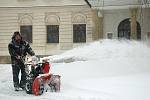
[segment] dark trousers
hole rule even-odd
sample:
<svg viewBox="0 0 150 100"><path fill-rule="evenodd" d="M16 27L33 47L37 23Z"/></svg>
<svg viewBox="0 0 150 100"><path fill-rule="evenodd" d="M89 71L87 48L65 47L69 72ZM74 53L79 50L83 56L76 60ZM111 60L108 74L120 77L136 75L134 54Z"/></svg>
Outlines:
<svg viewBox="0 0 150 100"><path fill-rule="evenodd" d="M23 88L25 85L26 79L26 75L25 68L24 64L20 63L21 64L12 64L13 80L14 86L14 87L18 87L18 86ZM21 78L19 83L19 73L21 69Z"/></svg>

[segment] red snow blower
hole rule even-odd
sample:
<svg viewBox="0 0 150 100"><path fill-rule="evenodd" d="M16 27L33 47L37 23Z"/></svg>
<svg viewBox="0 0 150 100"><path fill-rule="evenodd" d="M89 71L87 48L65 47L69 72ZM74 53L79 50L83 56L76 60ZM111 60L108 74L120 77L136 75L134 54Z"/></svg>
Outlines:
<svg viewBox="0 0 150 100"><path fill-rule="evenodd" d="M53 92L59 92L60 90L60 76L58 75L54 75L50 73L50 69L51 65L48 61L49 60L43 60L41 64L40 62L39 64L38 59L37 57L31 57L30 61L29 59L28 62L24 65L26 65L26 68L27 76L25 89L27 94L33 94L37 96L43 94L44 91L48 91L48 89Z"/></svg>

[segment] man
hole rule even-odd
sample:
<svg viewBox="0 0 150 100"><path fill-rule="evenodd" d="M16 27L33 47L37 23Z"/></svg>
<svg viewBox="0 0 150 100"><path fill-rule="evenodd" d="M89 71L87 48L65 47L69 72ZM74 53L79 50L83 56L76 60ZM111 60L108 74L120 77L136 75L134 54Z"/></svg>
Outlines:
<svg viewBox="0 0 150 100"><path fill-rule="evenodd" d="M21 34L18 31L14 32L14 33L12 37L12 41L9 43L8 47L10 56L11 56L12 67L13 77L13 82L15 90L16 91L20 90L20 88L24 89L25 88L26 76L24 61L25 61L25 56L28 54L32 56L35 55L34 51L32 51L32 49L27 41L23 40ZM19 73L21 69L21 78L19 83Z"/></svg>

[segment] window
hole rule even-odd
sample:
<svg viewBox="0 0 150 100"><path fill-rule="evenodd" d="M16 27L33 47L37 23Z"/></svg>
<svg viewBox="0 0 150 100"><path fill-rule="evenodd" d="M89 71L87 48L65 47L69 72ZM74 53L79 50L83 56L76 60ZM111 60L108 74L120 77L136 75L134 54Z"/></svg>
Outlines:
<svg viewBox="0 0 150 100"><path fill-rule="evenodd" d="M86 19L87 19L85 15L80 13L75 13L77 14L74 14L72 18L73 28L73 42L76 43L85 43L86 41Z"/></svg>
<svg viewBox="0 0 150 100"><path fill-rule="evenodd" d="M113 33L107 33L107 37L108 39L112 39L113 37Z"/></svg>
<svg viewBox="0 0 150 100"><path fill-rule="evenodd" d="M73 42L75 43L86 42L86 24L73 24Z"/></svg>
<svg viewBox="0 0 150 100"><path fill-rule="evenodd" d="M27 25L25 26L20 26L20 31L22 36L24 40L29 41L27 42L32 43L32 25Z"/></svg>
<svg viewBox="0 0 150 100"><path fill-rule="evenodd" d="M47 25L47 43L59 43L59 25Z"/></svg>
<svg viewBox="0 0 150 100"><path fill-rule="evenodd" d="M19 18L20 32L24 40L29 41L27 42L32 43L32 21L33 17L32 19L32 14L21 14L19 17Z"/></svg>
<svg viewBox="0 0 150 100"><path fill-rule="evenodd" d="M50 13L46 13L46 19L45 19L47 34L47 43L59 43L59 26L60 20L59 16L55 15L51 15Z"/></svg>

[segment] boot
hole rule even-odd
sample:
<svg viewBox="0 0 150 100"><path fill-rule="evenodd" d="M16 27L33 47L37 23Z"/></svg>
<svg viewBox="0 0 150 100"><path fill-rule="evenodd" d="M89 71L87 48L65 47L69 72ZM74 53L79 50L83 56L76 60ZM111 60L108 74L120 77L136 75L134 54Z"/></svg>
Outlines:
<svg viewBox="0 0 150 100"><path fill-rule="evenodd" d="M23 89L21 90L25 90L25 82L21 81L20 82L19 87Z"/></svg>
<svg viewBox="0 0 150 100"><path fill-rule="evenodd" d="M20 90L19 86L15 86L17 87L14 87L15 91L19 91Z"/></svg>

